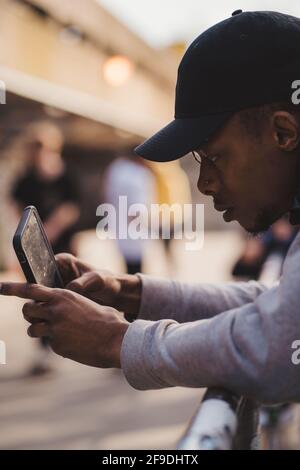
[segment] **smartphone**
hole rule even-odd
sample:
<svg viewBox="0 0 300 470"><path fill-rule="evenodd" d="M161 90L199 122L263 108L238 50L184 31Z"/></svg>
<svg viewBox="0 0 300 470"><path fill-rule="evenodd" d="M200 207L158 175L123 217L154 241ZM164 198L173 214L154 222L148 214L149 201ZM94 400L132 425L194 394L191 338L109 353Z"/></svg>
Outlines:
<svg viewBox="0 0 300 470"><path fill-rule="evenodd" d="M54 255L53 251L46 234L41 220L37 210L34 206L27 206L24 210L13 239L13 246L22 269L26 278L27 282L39 284L49 287L56 287L63 288L63 282Z"/></svg>

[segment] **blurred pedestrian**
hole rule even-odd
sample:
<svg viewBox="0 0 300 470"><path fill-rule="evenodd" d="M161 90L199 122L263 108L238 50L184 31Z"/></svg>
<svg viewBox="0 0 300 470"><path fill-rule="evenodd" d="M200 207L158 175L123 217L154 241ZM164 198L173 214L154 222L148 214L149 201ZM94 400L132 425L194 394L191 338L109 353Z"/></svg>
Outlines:
<svg viewBox="0 0 300 470"><path fill-rule="evenodd" d="M25 140L30 157L28 169L23 176L15 182L11 196L16 205L20 215L23 209L30 204L36 206L43 222L46 233L52 245L54 253L63 252L72 252L71 240L74 233L75 225L79 217L79 198L76 183L67 172L62 155L62 151L64 142L62 134L58 127L48 122L38 122L30 125L25 134ZM30 374L36 375L48 372L50 368L49 362L50 360L48 342L44 337L40 339L41 350L34 360Z"/></svg>
<svg viewBox="0 0 300 470"><path fill-rule="evenodd" d="M278 259L279 263L277 270L277 277L280 276L284 260L289 248L296 236L299 230L299 226L291 226L286 217L283 217L277 221L265 232L259 236L254 238L247 238L243 251L240 257L234 265L232 269L232 275L239 278L244 277L250 279L261 279L263 267L267 259L272 255L276 255Z"/></svg>
<svg viewBox="0 0 300 470"><path fill-rule="evenodd" d="M177 231L181 232L183 224L183 213L184 204L191 204L191 193L189 180L185 172L181 167L179 161L175 161L162 164L150 162L150 167L155 178L157 198L157 202L160 206L160 236L164 244L168 266L172 272L175 267L171 244L176 235Z"/></svg>
<svg viewBox="0 0 300 470"><path fill-rule="evenodd" d="M74 231L75 224L79 217L79 198L77 184L67 171L62 156L62 151L64 142L62 134L58 127L49 122L34 123L26 129L27 143L30 154L29 167L23 176L16 181L12 193L12 199L16 202L20 213L28 205L36 206L44 225L48 237L52 245L54 253L65 251L72 252L71 241Z"/></svg>
<svg viewBox="0 0 300 470"><path fill-rule="evenodd" d="M150 203L156 201L155 188L155 183L153 175L146 162L137 155L125 153L117 158L110 164L104 177L105 193L105 198L107 202L113 205L116 210L118 227L118 232L123 231L126 235L130 222L135 219L135 216L119 217L119 197L124 195L127 199L127 206L129 207L134 204L142 204L147 212L150 208ZM147 240L140 238L132 240L128 235L125 238L117 237L117 244L126 264L126 269L128 274L134 274L138 272L142 272L142 263Z"/></svg>

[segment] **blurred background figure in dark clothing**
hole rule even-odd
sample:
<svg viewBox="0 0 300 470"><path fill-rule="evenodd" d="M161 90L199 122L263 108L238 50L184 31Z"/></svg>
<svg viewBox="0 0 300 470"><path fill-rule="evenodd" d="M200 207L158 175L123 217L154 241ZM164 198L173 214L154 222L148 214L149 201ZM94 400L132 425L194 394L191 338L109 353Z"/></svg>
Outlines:
<svg viewBox="0 0 300 470"><path fill-rule="evenodd" d="M265 278L266 267L272 262L272 271L276 277L280 276L283 262L288 250L300 227L290 225L289 221L285 218L282 218L276 222L265 232L258 237L247 239L243 253L235 264L232 270L232 275L238 277L244 277L257 280L258 278L264 282Z"/></svg>
<svg viewBox="0 0 300 470"><path fill-rule="evenodd" d="M47 234L55 253L64 252L72 252L71 239L74 233L75 225L79 217L79 199L76 185L71 177L67 172L62 158L63 140L63 136L60 130L53 123L43 122L30 125L27 130L29 151L31 156L28 171L15 184L12 195L13 200L16 201L20 214L26 206L31 205L36 206L43 222Z"/></svg>
<svg viewBox="0 0 300 470"><path fill-rule="evenodd" d="M77 188L72 178L68 175L62 158L63 136L58 127L49 122L33 123L28 128L25 136L29 154L29 167L25 173L15 184L11 196L16 205L19 216L26 206L33 205L37 208L42 220L47 234L53 248L54 253L65 252L72 252L71 240L74 233L75 225L79 217L79 210ZM35 358L29 375L40 375L50 371L51 353L46 339L42 338L40 342L41 349Z"/></svg>

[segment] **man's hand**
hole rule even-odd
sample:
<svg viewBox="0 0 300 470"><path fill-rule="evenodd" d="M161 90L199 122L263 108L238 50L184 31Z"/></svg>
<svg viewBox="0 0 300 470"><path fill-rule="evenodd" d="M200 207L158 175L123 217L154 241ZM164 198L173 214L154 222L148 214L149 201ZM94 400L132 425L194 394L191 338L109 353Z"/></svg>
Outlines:
<svg viewBox="0 0 300 470"><path fill-rule="evenodd" d="M127 314L133 318L136 316L139 310L141 298L141 282L138 276L134 275L117 275L105 270L96 270L89 265L79 260L71 254L62 253L56 256L57 263L65 285L65 288L78 293L94 301L101 305L107 305L115 308Z"/></svg>
<svg viewBox="0 0 300 470"><path fill-rule="evenodd" d="M104 368L115 367L120 368L120 353L123 338L129 325L127 321L123 320L117 311L111 307L101 306L77 293L61 289L53 289L34 284L18 283L2 283L0 293L4 295L12 295L27 299L31 299L35 302L29 302L23 305L24 318L32 325L27 330L30 337L47 337L54 352L62 356L87 365Z"/></svg>
<svg viewBox="0 0 300 470"><path fill-rule="evenodd" d="M66 286L72 281L78 278L85 273L93 271L95 268L88 264L82 261L71 254L67 253L62 253L55 256L59 269L61 275L65 286Z"/></svg>

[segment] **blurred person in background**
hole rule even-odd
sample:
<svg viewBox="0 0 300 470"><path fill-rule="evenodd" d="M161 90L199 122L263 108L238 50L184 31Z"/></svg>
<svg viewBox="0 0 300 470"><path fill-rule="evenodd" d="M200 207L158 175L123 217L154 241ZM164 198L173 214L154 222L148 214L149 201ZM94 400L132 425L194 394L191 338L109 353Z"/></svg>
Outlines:
<svg viewBox="0 0 300 470"><path fill-rule="evenodd" d="M27 150L27 145L24 131L20 134L18 129L13 129L9 128L6 143L1 147L0 170L0 210L2 217L0 225L0 236L1 240L0 249L0 264L2 271L10 271L13 273L17 270L19 273L19 266L12 245L12 236L19 221L20 210L16 207L16 203L12 200L11 196L16 180L19 180L27 170L29 157Z"/></svg>
<svg viewBox="0 0 300 470"><path fill-rule="evenodd" d="M54 253L65 252L73 252L71 243L75 230L75 226L80 214L78 189L73 177L67 173L62 154L64 141L62 133L58 127L49 122L38 122L29 125L25 132L25 143L29 156L28 167L24 174L15 183L11 195L20 217L22 211L26 206L33 205L37 208L44 225L45 230L52 245ZM48 341L43 337L40 342L42 350L32 367L31 374L35 375L44 373L50 370Z"/></svg>
<svg viewBox="0 0 300 470"><path fill-rule="evenodd" d="M113 161L109 166L104 176L105 192L104 190L106 203L112 204L116 211L118 231L122 231L127 234L128 227L131 221L135 220L135 216L119 217L119 197L124 195L127 199L127 204L128 208L134 204L142 204L149 211L151 202L155 201L155 182L151 171L148 166L146 161L132 153L130 154L125 152ZM142 264L144 252L147 241L141 238L133 240L127 236L125 238L117 237L117 244L120 252L123 257L126 264L126 270L128 274L134 274L138 272L142 272Z"/></svg>
<svg viewBox="0 0 300 470"><path fill-rule="evenodd" d="M183 212L184 204L191 204L191 193L189 180L185 172L181 167L178 161L162 164L154 163L150 162L150 167L154 175L156 184L157 202L160 206L160 236L164 244L167 259L167 263L171 273L176 270L172 248L172 241L176 235L177 231L181 232L183 221ZM169 215L171 208L171 219Z"/></svg>
<svg viewBox="0 0 300 470"><path fill-rule="evenodd" d="M54 253L65 251L72 252L71 240L74 233L74 227L80 216L78 188L73 176L68 175L62 155L62 151L64 142L62 133L54 124L47 122L30 124L26 132L26 140L30 156L28 168L24 175L16 181L11 196L19 210L20 215L25 207L29 205L36 206L44 225L47 234L53 248Z"/></svg>
<svg viewBox="0 0 300 470"><path fill-rule="evenodd" d="M262 274L262 270L265 262L271 254L277 254L281 261L277 274L280 275L281 273L283 262L289 248L296 236L300 228L296 226L291 226L287 218L283 217L277 221L265 232L257 237L246 239L244 250L240 257L234 265L232 271L232 275L239 278L244 277L257 280Z"/></svg>

